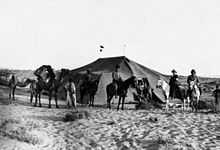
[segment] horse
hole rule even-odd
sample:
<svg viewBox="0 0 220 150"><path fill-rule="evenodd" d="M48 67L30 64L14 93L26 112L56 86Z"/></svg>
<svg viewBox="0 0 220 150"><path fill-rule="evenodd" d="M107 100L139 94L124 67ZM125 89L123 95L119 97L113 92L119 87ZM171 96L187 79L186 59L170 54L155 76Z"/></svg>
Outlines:
<svg viewBox="0 0 220 150"><path fill-rule="evenodd" d="M158 88L162 89L162 91L165 97L166 105L166 111L170 110L169 109L169 99L170 87L168 83L162 79L159 79L157 83L156 88ZM182 110L185 110L186 108L187 91L185 88L179 86L179 92L175 94L177 96L174 98L177 98L181 100L183 104L182 106ZM189 104L189 102L187 103ZM189 107L189 105L187 106Z"/></svg>
<svg viewBox="0 0 220 150"><path fill-rule="evenodd" d="M80 102L83 103L83 99L86 94L90 95L89 96L89 100L88 103L89 103L88 105L90 106L94 106L94 98L96 93L98 89L99 79L96 80L85 82L80 86Z"/></svg>
<svg viewBox="0 0 220 150"><path fill-rule="evenodd" d="M119 99L117 109L118 111L121 103L121 99L122 101L122 106L121 108L123 111L124 107L125 97L126 97L128 89L131 85L134 87L136 86L136 78L137 77L133 76L124 81L119 82L117 93L119 95ZM107 108L111 109L111 101L112 99L115 94L115 87L113 83L111 83L106 86L107 100Z"/></svg>
<svg viewBox="0 0 220 150"><path fill-rule="evenodd" d="M191 106L193 112L195 110L196 113L198 110L198 106L201 94L200 91L199 87L196 85L194 81L191 81L189 85L189 90L188 92L189 96L188 98L190 102L190 106Z"/></svg>

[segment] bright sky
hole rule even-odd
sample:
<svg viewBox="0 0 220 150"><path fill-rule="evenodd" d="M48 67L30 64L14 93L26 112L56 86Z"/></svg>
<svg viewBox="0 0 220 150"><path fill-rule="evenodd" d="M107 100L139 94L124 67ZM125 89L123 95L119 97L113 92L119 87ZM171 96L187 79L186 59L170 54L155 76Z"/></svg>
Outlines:
<svg viewBox="0 0 220 150"><path fill-rule="evenodd" d="M179 74L187 75L193 67L196 69L198 74L204 76L220 76L220 51L220 0L116 0L16 0L0 0L0 48L1 54L0 63L0 67L22 69L35 69L43 64L49 64L56 69L67 67L73 69L91 62L100 57L115 56L119 56L124 55L124 50L127 57L144 65L166 74L170 74L170 70L175 68ZM99 44L105 47L102 53L99 52Z"/></svg>

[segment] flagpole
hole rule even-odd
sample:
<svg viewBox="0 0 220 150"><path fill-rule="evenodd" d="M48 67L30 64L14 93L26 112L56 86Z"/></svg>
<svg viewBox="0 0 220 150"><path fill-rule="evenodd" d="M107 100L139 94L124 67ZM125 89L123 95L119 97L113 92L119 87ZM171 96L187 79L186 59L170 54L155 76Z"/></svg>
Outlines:
<svg viewBox="0 0 220 150"><path fill-rule="evenodd" d="M126 46L126 44L124 44L123 47L123 56L125 56Z"/></svg>

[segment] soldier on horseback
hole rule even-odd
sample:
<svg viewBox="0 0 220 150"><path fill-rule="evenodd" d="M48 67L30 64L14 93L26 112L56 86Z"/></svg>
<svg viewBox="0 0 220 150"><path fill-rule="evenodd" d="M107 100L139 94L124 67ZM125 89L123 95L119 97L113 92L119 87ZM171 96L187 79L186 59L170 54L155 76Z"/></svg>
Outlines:
<svg viewBox="0 0 220 150"><path fill-rule="evenodd" d="M118 95L117 90L118 92L118 87L121 81L122 81L119 71L120 65L116 65L115 68L114 72L112 72L112 77L113 81L112 82L115 87L116 91L115 92L115 97L116 99Z"/></svg>
<svg viewBox="0 0 220 150"><path fill-rule="evenodd" d="M89 85L92 79L92 74L90 69L87 69L86 72L84 83L84 85Z"/></svg>
<svg viewBox="0 0 220 150"><path fill-rule="evenodd" d="M188 96L191 96L191 92L192 92L190 89L190 83L193 81L195 85L199 88L200 93L200 95L202 91L200 86L199 85L200 83L197 74L196 76L196 72L195 69L192 69L191 71L191 75L189 75L187 79L188 89L188 93L187 91Z"/></svg>

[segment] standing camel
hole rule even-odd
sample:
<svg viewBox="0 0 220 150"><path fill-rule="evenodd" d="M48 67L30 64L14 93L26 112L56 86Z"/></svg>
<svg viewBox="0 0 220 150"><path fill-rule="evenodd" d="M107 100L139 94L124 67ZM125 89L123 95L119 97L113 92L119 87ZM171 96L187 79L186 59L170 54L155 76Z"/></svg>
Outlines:
<svg viewBox="0 0 220 150"><path fill-rule="evenodd" d="M66 77L69 76L69 70L65 69L61 69L61 73L56 75L55 74L51 66L49 65L43 65L34 72L34 73L37 77L37 81L35 85L35 86L39 101L39 106L41 106L41 93L43 90L48 91L48 95L49 101L48 108L51 108L51 102L52 96L54 93L56 108L59 108L57 100L57 95L60 88L64 88L64 85L66 81ZM37 104L37 100L36 98L35 105L36 106Z"/></svg>
<svg viewBox="0 0 220 150"><path fill-rule="evenodd" d="M25 87L30 84L32 84L33 80L29 79L26 79L25 82L18 82L18 81L14 75L12 75L9 81L9 85L8 83L9 89L9 100L15 100L15 91L17 86L21 87Z"/></svg>

